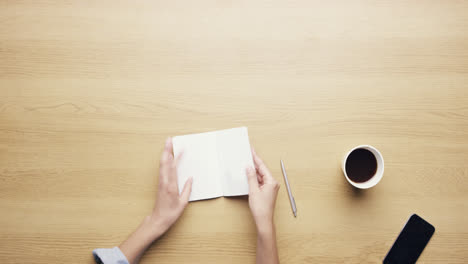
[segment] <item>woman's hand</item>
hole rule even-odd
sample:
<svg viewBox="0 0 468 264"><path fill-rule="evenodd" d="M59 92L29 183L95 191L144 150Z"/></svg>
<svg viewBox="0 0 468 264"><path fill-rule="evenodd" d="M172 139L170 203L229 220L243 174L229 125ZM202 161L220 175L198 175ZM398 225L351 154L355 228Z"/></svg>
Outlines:
<svg viewBox="0 0 468 264"><path fill-rule="evenodd" d="M151 217L154 222L162 229L163 233L173 225L183 212L188 203L192 185L192 177L185 184L182 192L179 196L177 174L177 164L181 157L180 155L175 159L173 155L173 151L172 138L167 138L163 152L160 160L159 179L157 198Z"/></svg>
<svg viewBox="0 0 468 264"><path fill-rule="evenodd" d="M279 260L276 241L276 233L273 218L276 200L279 188L279 183L274 179L266 166L253 149L252 152L255 168L248 168L247 173L249 184L249 205L256 224L258 233L257 238L257 249L256 264L278 264Z"/></svg>
<svg viewBox="0 0 468 264"><path fill-rule="evenodd" d="M119 247L122 252L128 260L130 264L134 264L138 263L143 253L153 241L157 239L169 229L173 225L183 212L188 202L191 191L192 179L189 179L184 186L183 191L179 196L176 167L177 169L177 160L181 158L174 159L172 145L172 141L169 137L166 141L160 162L159 179L157 198L152 214L146 217L140 225Z"/></svg>
<svg viewBox="0 0 468 264"><path fill-rule="evenodd" d="M273 218L277 194L280 186L278 182L274 179L266 166L256 153L252 148L252 152L255 168L247 168L247 173L249 184L249 205L254 219L257 226L258 231L269 231L273 228Z"/></svg>

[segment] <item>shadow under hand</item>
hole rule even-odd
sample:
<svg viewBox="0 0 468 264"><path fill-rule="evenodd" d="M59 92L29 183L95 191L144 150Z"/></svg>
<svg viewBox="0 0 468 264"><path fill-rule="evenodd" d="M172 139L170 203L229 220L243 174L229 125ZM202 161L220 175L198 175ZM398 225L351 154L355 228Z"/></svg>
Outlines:
<svg viewBox="0 0 468 264"><path fill-rule="evenodd" d="M223 197L226 198L230 200L237 201L248 201L248 195L243 195L239 196L227 196Z"/></svg>

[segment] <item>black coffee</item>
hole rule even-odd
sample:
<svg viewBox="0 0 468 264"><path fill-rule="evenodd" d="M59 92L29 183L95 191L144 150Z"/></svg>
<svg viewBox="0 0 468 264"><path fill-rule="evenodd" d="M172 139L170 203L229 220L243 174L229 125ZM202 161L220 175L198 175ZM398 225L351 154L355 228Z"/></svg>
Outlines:
<svg viewBox="0 0 468 264"><path fill-rule="evenodd" d="M365 182L371 179L375 174L377 170L377 161L374 155L371 151L364 149L360 148L351 152L346 161L345 168L348 178L354 182L359 183Z"/></svg>

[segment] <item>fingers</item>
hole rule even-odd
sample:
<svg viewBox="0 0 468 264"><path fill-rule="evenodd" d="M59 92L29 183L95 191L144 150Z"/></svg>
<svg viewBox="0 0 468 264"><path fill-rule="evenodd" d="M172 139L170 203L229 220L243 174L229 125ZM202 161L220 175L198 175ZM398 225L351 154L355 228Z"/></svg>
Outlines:
<svg viewBox="0 0 468 264"><path fill-rule="evenodd" d="M248 167L246 170L246 172L248 180L249 187L250 191L254 191L258 189L259 187L256 172L254 168Z"/></svg>
<svg viewBox="0 0 468 264"><path fill-rule="evenodd" d="M173 160L173 153L172 139L170 138L168 138L165 143L164 149L160 161L161 165L168 164L170 164Z"/></svg>
<svg viewBox="0 0 468 264"><path fill-rule="evenodd" d="M266 166L263 161L257 154L253 148L252 149L252 154L255 166L261 176L263 176L263 180L268 182L274 180L270 172Z"/></svg>
<svg viewBox="0 0 468 264"><path fill-rule="evenodd" d="M172 152L172 139L168 138L166 141L160 161L160 172L159 174L160 184L165 185L169 184L172 178L173 178L171 174L172 172L173 160L174 160Z"/></svg>
<svg viewBox="0 0 468 264"><path fill-rule="evenodd" d="M268 171L268 170L265 165L261 158L259 157L253 148L252 149L252 153L253 159L255 166L259 171L260 173L264 174L265 170Z"/></svg>
<svg viewBox="0 0 468 264"><path fill-rule="evenodd" d="M257 173L256 172L257 176L257 180L260 186L263 185L264 182L263 177L261 174Z"/></svg>
<svg viewBox="0 0 468 264"><path fill-rule="evenodd" d="M171 163L166 166L167 180L169 185L173 186L174 188L178 188L178 178L177 171L178 165L183 156L183 152L180 152Z"/></svg>
<svg viewBox="0 0 468 264"><path fill-rule="evenodd" d="M184 204L188 203L192 188L193 178L191 177L185 182L183 190L180 196L181 201L185 203Z"/></svg>
<svg viewBox="0 0 468 264"><path fill-rule="evenodd" d="M169 137L166 139L165 146L165 151L166 151L170 154L174 153L173 152L173 148L172 139L173 138Z"/></svg>
<svg viewBox="0 0 468 264"><path fill-rule="evenodd" d="M176 158L175 156L175 162L176 168L177 166L180 162L183 156L184 152L182 150L177 156Z"/></svg>

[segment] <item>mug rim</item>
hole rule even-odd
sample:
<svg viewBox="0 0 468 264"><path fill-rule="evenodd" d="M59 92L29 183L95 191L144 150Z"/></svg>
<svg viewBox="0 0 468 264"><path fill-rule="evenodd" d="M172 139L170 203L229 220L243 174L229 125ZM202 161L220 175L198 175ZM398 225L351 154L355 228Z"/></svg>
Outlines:
<svg viewBox="0 0 468 264"><path fill-rule="evenodd" d="M361 189L368 189L378 184L382 178L384 173L384 160L382 155L378 149L370 145L358 145L347 152L343 159L342 164L342 170L345 177L350 184L355 187ZM347 174L346 169L346 162L350 154L355 150L360 148L368 150L372 152L375 157L377 161L377 170L374 176L373 176L368 180L364 182L360 183L355 182L350 179Z"/></svg>

